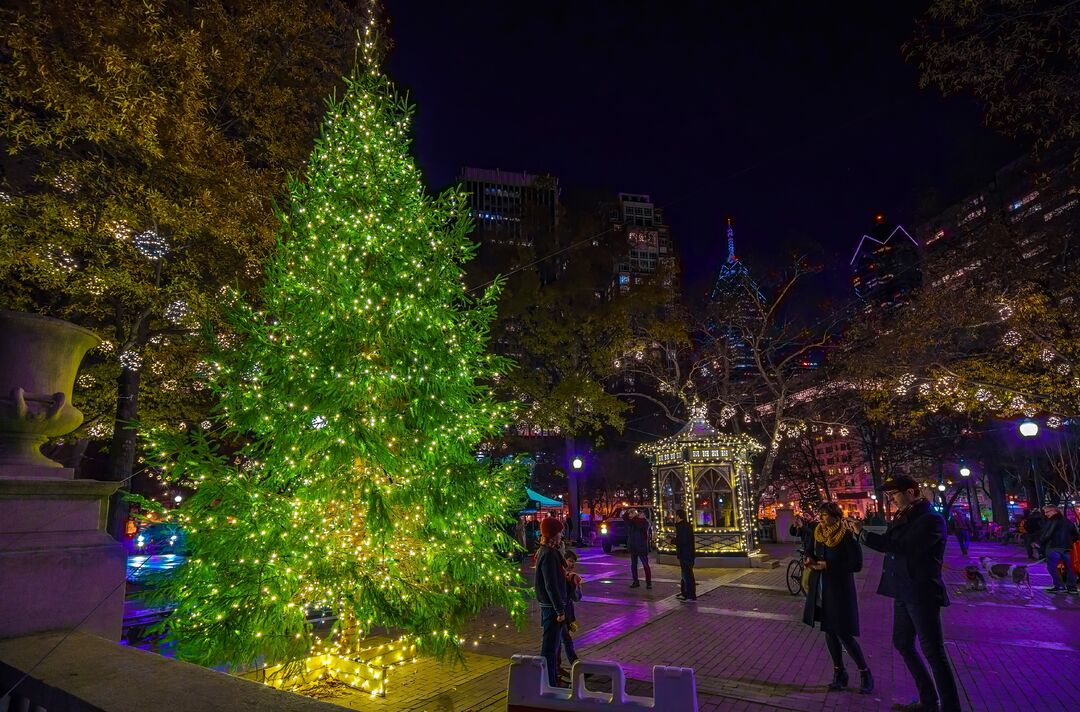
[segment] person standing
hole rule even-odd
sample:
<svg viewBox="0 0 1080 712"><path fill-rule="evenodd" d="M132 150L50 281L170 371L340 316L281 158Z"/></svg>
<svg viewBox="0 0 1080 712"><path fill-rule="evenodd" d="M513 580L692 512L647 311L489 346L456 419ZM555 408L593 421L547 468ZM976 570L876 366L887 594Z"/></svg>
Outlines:
<svg viewBox="0 0 1080 712"><path fill-rule="evenodd" d="M674 543L676 547L676 555L681 567L680 592L676 597L684 601L696 601L696 583L693 569L696 555L695 544L695 539L692 527L688 520L685 510L679 508L675 515L675 532Z"/></svg>
<svg viewBox="0 0 1080 712"><path fill-rule="evenodd" d="M640 587L640 582L638 576L638 561L640 560L644 571L647 589L651 589L651 569L648 561L649 541L649 530L650 524L648 519L635 509L630 509L623 517L627 527L627 547L631 556L632 588Z"/></svg>
<svg viewBox="0 0 1080 712"><path fill-rule="evenodd" d="M1077 595L1077 576L1073 569L1070 550L1076 538L1076 527L1066 519L1058 507L1049 505L1043 509L1046 518L1042 528L1041 539L1042 550L1045 554L1047 565L1053 584L1047 591L1051 593L1066 592ZM1065 565L1065 580L1063 581L1057 567L1062 560Z"/></svg>
<svg viewBox="0 0 1080 712"><path fill-rule="evenodd" d="M797 515L794 522L789 528L789 535L799 538L802 552L806 555L813 551L814 545L813 531L816 524L815 520L809 516L805 517Z"/></svg>
<svg viewBox="0 0 1080 712"><path fill-rule="evenodd" d="M565 562L560 550L563 527L562 521L549 516L540 523L540 545L536 554L534 587L541 614L542 638L540 654L546 661L548 682L553 687L557 685L558 673L558 657L563 625L566 621L567 589L565 574Z"/></svg>
<svg viewBox="0 0 1080 712"><path fill-rule="evenodd" d="M861 523L848 520L847 525L866 546L885 554L882 574L877 593L894 599L893 644L903 659L919 691L919 701L893 707L908 712L937 711L940 698L942 712L960 712L959 695L953 670L945 649L940 610L950 604L941 572L947 535L945 520L933 510L929 501L921 495L918 483L908 476L896 476L885 481L882 488L891 499L897 511L883 535L865 530ZM915 647L916 637L926 659L925 664Z"/></svg>
<svg viewBox="0 0 1080 712"><path fill-rule="evenodd" d="M843 663L842 652L846 650L860 672L860 693L867 694L873 691L874 681L862 651L856 639L859 634L859 613L854 574L861 571L863 560L861 547L844 523L842 509L834 502L824 502L818 507L819 519L814 531L814 546L806 555L804 566L810 570L809 583L803 614L803 622L812 627L818 622L826 638L826 644L835 669L829 689L838 690L846 688L849 678Z"/></svg>

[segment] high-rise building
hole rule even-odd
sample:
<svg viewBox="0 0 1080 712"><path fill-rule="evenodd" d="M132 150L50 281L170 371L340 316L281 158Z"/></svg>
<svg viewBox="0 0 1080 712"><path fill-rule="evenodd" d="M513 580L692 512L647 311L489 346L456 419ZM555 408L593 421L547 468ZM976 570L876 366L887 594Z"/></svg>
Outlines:
<svg viewBox="0 0 1080 712"><path fill-rule="evenodd" d="M916 234L925 247L929 270L928 287L933 288L963 283L973 275L982 272L991 253L1011 248L1009 256L1027 274L1039 272L1045 275L1048 283L1074 278L1080 253L1074 246L1076 233L1080 230L1080 189L1067 168L1071 153L1064 156L1052 156L1039 163L1027 158L1014 161L997 172L991 182L982 189L951 206L918 228Z"/></svg>
<svg viewBox="0 0 1080 712"><path fill-rule="evenodd" d="M617 202L610 207L608 218L611 228L623 237L628 248L625 258L615 265L614 284L618 292L627 292L635 285L663 272L664 278L670 280L674 291L677 268L677 261L669 228L664 222L662 209L655 206L648 195L624 193L619 193Z"/></svg>
<svg viewBox="0 0 1080 712"><path fill-rule="evenodd" d="M558 179L550 175L464 167L458 179L469 194L469 203L477 234L481 240L501 244L532 246L537 231L552 232L558 226L560 188Z"/></svg>
<svg viewBox="0 0 1080 712"><path fill-rule="evenodd" d="M720 267L710 295L710 301L714 306L708 327L708 338L723 339L727 343L730 355L730 369L733 375L750 372L757 367L752 348L743 335L745 329L750 328L760 317L760 309L766 300L745 264L736 256L733 223L732 219L728 217L726 227L727 257Z"/></svg>
<svg viewBox="0 0 1080 712"><path fill-rule="evenodd" d="M910 301L912 294L921 284L921 258L919 244L903 226L890 223L881 213L874 217L874 227L862 236L850 261L853 289L863 303L864 313L886 312Z"/></svg>

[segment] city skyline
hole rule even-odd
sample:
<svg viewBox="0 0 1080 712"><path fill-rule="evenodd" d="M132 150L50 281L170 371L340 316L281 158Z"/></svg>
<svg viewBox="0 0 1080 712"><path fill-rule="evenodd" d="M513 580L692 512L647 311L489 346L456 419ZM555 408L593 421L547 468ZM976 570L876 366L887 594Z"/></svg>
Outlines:
<svg viewBox="0 0 1080 712"><path fill-rule="evenodd" d="M877 213L911 226L982 187L1002 165L1024 153L1023 147L985 128L976 102L918 89L916 68L903 60L901 44L910 39L921 7L789 8L781 15L776 5L686 7L671 12L636 6L558 6L542 9L484 3L450 9L424 3L389 2L394 47L387 66L417 105L417 155L431 188L444 188L464 165L557 175L565 188L590 187L649 195L664 209L684 265L684 288L689 299L705 297L726 254L726 218L734 217L740 233L740 256L758 276L784 266L787 247L796 245L826 267L815 292L841 302L850 298L849 254Z"/></svg>

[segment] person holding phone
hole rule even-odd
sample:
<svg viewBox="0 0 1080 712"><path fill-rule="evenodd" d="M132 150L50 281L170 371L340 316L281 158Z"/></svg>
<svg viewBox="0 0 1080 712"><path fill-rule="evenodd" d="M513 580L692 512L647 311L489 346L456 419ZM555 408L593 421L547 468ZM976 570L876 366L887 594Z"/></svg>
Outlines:
<svg viewBox="0 0 1080 712"><path fill-rule="evenodd" d="M834 502L825 502L818 506L819 520L814 530L812 551L808 552L803 566L811 572L802 621L813 628L817 622L825 635L827 648L834 666L834 675L828 689L841 690L848 686L849 677L844 665L842 654L845 649L858 668L860 675L859 693L868 694L874 689L873 677L857 640L859 633L859 613L854 574L862 569L863 560L861 547L844 523L841 508Z"/></svg>
<svg viewBox="0 0 1080 712"><path fill-rule="evenodd" d="M893 645L900 654L916 684L920 698L908 704L894 705L894 709L910 712L937 711L946 712L960 712L960 701L954 673L944 644L941 609L950 603L942 576L942 567L947 535L945 520L922 495L920 485L911 477L900 475L885 480L881 489L890 497L897 511L884 534L867 531L858 521L848 520L845 525L867 546L885 554L882 573L877 593L894 599ZM927 662L916 651L916 638Z"/></svg>

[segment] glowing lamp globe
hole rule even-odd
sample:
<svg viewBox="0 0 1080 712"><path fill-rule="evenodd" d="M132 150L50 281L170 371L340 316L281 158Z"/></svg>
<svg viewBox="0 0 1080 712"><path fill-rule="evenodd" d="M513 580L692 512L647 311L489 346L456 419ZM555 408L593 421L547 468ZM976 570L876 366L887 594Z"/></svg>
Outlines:
<svg viewBox="0 0 1080 712"><path fill-rule="evenodd" d="M1020 434L1024 437L1035 437L1039 431L1039 427L1037 423L1031 420L1026 420L1020 424L1019 428Z"/></svg>
<svg viewBox="0 0 1080 712"><path fill-rule="evenodd" d="M962 477L969 477L971 474L971 469L966 466L962 466L959 471Z"/></svg>
<svg viewBox="0 0 1080 712"><path fill-rule="evenodd" d="M575 457L572 461L572 467L576 470L582 469L583 465L583 460L579 457Z"/></svg>
<svg viewBox="0 0 1080 712"><path fill-rule="evenodd" d="M942 492L946 491L946 486L943 484L939 484L937 487L938 490Z"/></svg>

